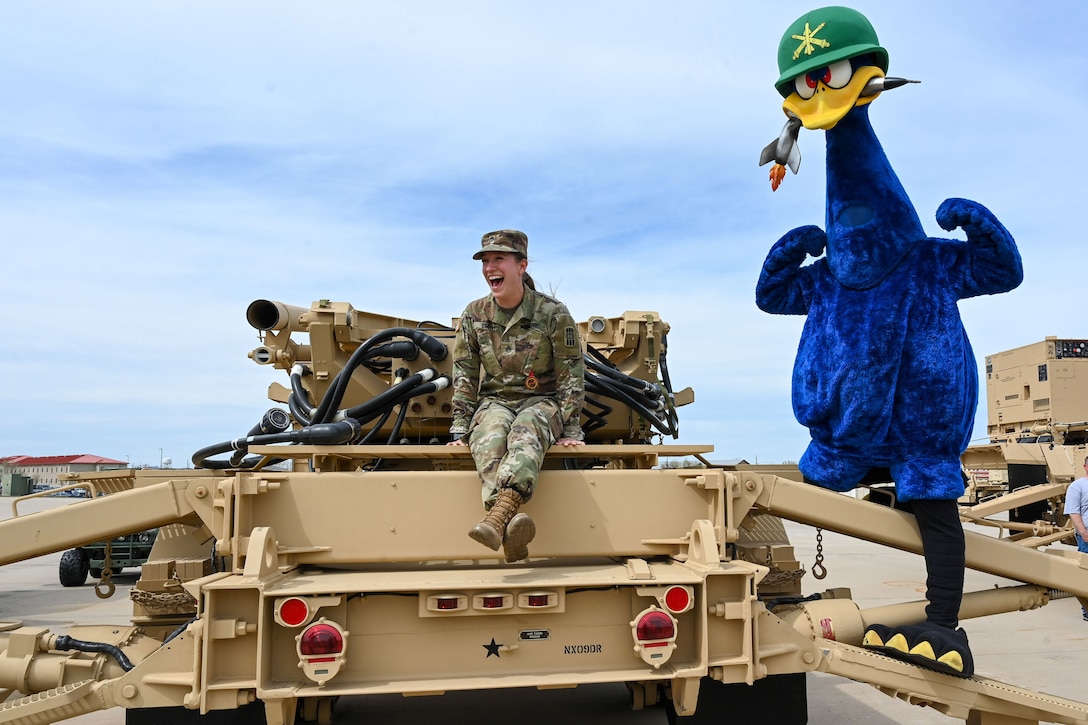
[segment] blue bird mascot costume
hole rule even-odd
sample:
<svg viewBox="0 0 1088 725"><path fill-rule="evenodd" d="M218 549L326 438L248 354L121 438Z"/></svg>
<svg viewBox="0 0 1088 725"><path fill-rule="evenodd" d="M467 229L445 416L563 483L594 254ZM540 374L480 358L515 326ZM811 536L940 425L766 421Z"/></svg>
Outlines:
<svg viewBox="0 0 1088 725"><path fill-rule="evenodd" d="M894 480L898 501L917 519L927 571L926 621L904 626L871 625L864 634L864 646L948 674L970 677L975 669L965 632L957 626L964 581L964 538L956 501L964 489L959 457L969 442L977 403L978 379L974 355L959 315L957 300L1012 290L1022 281L1022 264L1013 238L988 209L967 199L948 199L940 205L935 218L944 230L962 229L967 241L926 237L915 209L891 167L869 121L869 105L880 93L910 81L886 76L889 57L868 20L854 9L830 6L807 13L788 27L779 46L779 89L788 121L780 136L763 151L760 165L773 161L771 184L776 189L788 166L796 173L800 158L795 141L801 126L826 131L826 231L814 225L792 229L773 245L763 266L756 290L756 303L765 313L807 315L791 378L793 407L797 420L809 429L812 440L798 464L807 482L842 493L869 481Z"/></svg>

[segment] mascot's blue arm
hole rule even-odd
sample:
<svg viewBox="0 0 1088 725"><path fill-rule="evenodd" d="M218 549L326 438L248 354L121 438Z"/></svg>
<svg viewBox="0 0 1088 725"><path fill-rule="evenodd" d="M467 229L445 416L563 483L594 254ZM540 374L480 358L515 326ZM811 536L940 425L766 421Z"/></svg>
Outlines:
<svg viewBox="0 0 1088 725"><path fill-rule="evenodd" d="M801 267L808 255L816 257L822 253L826 244L826 232L814 225L806 225L787 232L771 249L763 265L756 289L756 303L761 310L773 314L807 315L809 306L808 292L811 288L811 269Z"/></svg>
<svg viewBox="0 0 1088 725"><path fill-rule="evenodd" d="M1009 291L1019 286L1023 278L1022 260L1012 236L989 210L978 202L957 198L949 198L942 203L936 214L937 223L948 232L961 227L967 236L960 294L960 299L986 294L995 294Z"/></svg>

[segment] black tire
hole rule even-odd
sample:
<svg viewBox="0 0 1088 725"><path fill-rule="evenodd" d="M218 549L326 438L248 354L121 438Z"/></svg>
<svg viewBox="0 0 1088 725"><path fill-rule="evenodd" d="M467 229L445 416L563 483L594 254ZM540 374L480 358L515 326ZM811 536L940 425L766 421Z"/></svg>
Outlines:
<svg viewBox="0 0 1088 725"><path fill-rule="evenodd" d="M765 677L750 686L744 683L723 684L708 677L702 678L695 714L688 717L677 717L673 704L669 699L663 701L669 725L690 725L771 721L778 725L804 725L808 722L806 676L803 672ZM766 716L769 712L774 714L770 721Z"/></svg>
<svg viewBox="0 0 1088 725"><path fill-rule="evenodd" d="M86 583L88 572L88 560L86 554L80 549L69 549L62 554L58 570L60 583L66 587L78 587Z"/></svg>
<svg viewBox="0 0 1088 725"><path fill-rule="evenodd" d="M101 578L103 571L101 568L90 568L89 573L92 578L99 579Z"/></svg>
<svg viewBox="0 0 1088 725"><path fill-rule="evenodd" d="M117 575L122 573L123 569L123 567L111 567L111 572L113 575Z"/></svg>

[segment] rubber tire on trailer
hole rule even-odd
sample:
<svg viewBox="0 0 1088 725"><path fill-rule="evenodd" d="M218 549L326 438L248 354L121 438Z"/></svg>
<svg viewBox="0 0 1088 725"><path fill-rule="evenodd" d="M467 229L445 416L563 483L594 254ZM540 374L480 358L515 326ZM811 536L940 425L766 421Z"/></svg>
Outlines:
<svg viewBox="0 0 1088 725"><path fill-rule="evenodd" d="M772 722L776 725L804 725L808 722L806 676L803 672L765 677L750 686L744 683L722 683L707 677L701 679L695 714L687 717L677 717L672 700L663 700L669 725L698 725L703 723L748 722Z"/></svg>
<svg viewBox="0 0 1088 725"><path fill-rule="evenodd" d="M122 573L123 569L123 567L111 567L111 573L114 575L118 575Z"/></svg>
<svg viewBox="0 0 1088 725"><path fill-rule="evenodd" d="M58 571L60 584L66 587L78 587L86 583L88 574L88 563L86 554L79 548L65 551L61 557Z"/></svg>
<svg viewBox="0 0 1088 725"><path fill-rule="evenodd" d="M90 568L89 571L91 577L96 579L100 579L102 575L103 571L101 568Z"/></svg>

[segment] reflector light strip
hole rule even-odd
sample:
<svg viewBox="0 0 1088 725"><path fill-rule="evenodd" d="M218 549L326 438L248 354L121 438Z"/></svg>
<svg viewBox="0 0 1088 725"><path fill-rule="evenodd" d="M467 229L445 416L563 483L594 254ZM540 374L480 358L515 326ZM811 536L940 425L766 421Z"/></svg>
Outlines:
<svg viewBox="0 0 1088 725"><path fill-rule="evenodd" d="M447 612L452 612L465 610L469 607L468 599L465 595L456 593L442 593L428 596L426 600L426 607L428 611Z"/></svg>
<svg viewBox="0 0 1088 725"><path fill-rule="evenodd" d="M554 610L563 606L563 592L551 590L506 591L496 590L480 590L476 591L457 592L441 591L431 593L421 592L421 611L428 613L437 613L443 616L450 614L496 614L520 610L526 612L531 611L535 613L542 610Z"/></svg>

